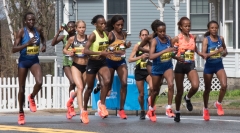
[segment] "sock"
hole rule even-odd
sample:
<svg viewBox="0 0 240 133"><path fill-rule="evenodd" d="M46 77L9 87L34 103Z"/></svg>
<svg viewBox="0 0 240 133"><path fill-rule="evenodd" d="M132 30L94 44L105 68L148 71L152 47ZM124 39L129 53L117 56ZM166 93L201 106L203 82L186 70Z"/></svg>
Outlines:
<svg viewBox="0 0 240 133"><path fill-rule="evenodd" d="M221 104L221 103L217 101L217 104Z"/></svg>
<svg viewBox="0 0 240 133"><path fill-rule="evenodd" d="M204 110L208 110L208 108L204 108Z"/></svg>
<svg viewBox="0 0 240 133"><path fill-rule="evenodd" d="M99 85L99 81L98 80L96 84Z"/></svg>
<svg viewBox="0 0 240 133"><path fill-rule="evenodd" d="M186 100L190 100L190 98L188 98L187 94L186 96Z"/></svg>
<svg viewBox="0 0 240 133"><path fill-rule="evenodd" d="M149 110L153 111L154 109L150 106L149 105Z"/></svg>
<svg viewBox="0 0 240 133"><path fill-rule="evenodd" d="M171 105L167 105L166 108L167 109L171 109Z"/></svg>
<svg viewBox="0 0 240 133"><path fill-rule="evenodd" d="M76 91L72 90L70 92L70 98L74 99L75 98L74 93ZM72 95L72 93L73 93L73 94Z"/></svg>
<svg viewBox="0 0 240 133"><path fill-rule="evenodd" d="M179 111L175 110L175 113L180 113L180 109Z"/></svg>

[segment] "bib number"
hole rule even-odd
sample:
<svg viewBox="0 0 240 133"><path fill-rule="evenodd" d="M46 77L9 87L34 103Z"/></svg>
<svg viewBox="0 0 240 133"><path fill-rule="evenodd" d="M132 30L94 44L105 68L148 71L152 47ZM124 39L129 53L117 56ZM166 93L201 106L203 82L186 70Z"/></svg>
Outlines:
<svg viewBox="0 0 240 133"><path fill-rule="evenodd" d="M220 53L216 53L218 54L215 54L209 57L212 59L214 59L221 58L221 54ZM210 50L210 54L211 53L215 52L215 50Z"/></svg>
<svg viewBox="0 0 240 133"><path fill-rule="evenodd" d="M147 68L146 65L147 67L147 62L140 62L140 69L147 69Z"/></svg>
<svg viewBox="0 0 240 133"><path fill-rule="evenodd" d="M167 61L171 60L171 56L172 58L171 53L172 52L168 52L163 54L160 56L160 61L163 62L167 62Z"/></svg>
<svg viewBox="0 0 240 133"><path fill-rule="evenodd" d="M27 46L27 55L37 55L39 52L39 46Z"/></svg>
<svg viewBox="0 0 240 133"><path fill-rule="evenodd" d="M192 62L194 59L194 52L190 51L186 51L188 52L185 52L185 59L184 57L185 61L186 62Z"/></svg>

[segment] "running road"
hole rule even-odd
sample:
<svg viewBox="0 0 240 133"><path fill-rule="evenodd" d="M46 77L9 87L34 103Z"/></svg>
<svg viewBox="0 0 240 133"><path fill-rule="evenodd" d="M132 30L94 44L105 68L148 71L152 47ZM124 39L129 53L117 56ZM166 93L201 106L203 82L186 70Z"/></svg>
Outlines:
<svg viewBox="0 0 240 133"><path fill-rule="evenodd" d="M238 133L240 130L240 116L211 116L211 121L203 121L202 116L181 116L181 122L179 123L174 122L172 118L167 118L166 116L158 115L157 118L157 122L152 122L147 119L145 120L139 120L139 116L128 116L128 120L122 120L116 116L112 115L105 119L101 119L100 117L92 115L89 116L90 122L89 124L84 124L79 122L79 116L75 116L72 120L68 120L65 118L65 114L49 115L26 115L26 124L22 126L17 125L17 115L11 114L6 115L0 115L0 132L13 133L22 132L41 133L39 132L56 133L93 133L97 132L102 133L156 133L160 132L163 133L203 133L201 132L210 133Z"/></svg>

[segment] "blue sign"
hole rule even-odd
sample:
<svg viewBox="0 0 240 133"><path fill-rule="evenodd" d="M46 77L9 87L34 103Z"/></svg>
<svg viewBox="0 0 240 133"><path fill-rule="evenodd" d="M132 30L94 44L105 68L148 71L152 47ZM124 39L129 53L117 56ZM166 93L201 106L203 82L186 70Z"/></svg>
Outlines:
<svg viewBox="0 0 240 133"><path fill-rule="evenodd" d="M127 81L127 94L124 107L124 110L141 110L138 99L139 94L135 79L133 75L129 75ZM107 109L113 109L113 110L121 108L120 107L120 87L121 87L119 78L117 77L119 76L114 76L112 87L111 91L110 96L106 97L106 105ZM97 102L100 98L100 93L98 93L96 94L92 93L92 109L96 110L97 108ZM147 110L148 108L147 101L148 95L147 84L145 81L144 88L144 109Z"/></svg>

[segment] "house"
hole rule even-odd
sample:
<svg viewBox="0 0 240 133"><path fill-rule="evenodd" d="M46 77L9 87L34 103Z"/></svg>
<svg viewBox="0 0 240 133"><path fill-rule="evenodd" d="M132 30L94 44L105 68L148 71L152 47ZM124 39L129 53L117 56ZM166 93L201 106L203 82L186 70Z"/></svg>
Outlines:
<svg viewBox="0 0 240 133"><path fill-rule="evenodd" d="M207 31L207 23L212 20L215 20L219 22L219 35L222 35L225 39L229 55L223 59L224 65L229 81L229 86L236 86L239 80L240 74L240 43L238 42L239 34L238 28L239 20L238 8L239 4L238 0L63 0L61 1L57 1L56 6L56 29L58 29L62 22L66 23L71 20L84 20L87 25L86 33L89 34L96 28L90 23L93 16L100 14L104 15L106 20L115 14L119 14L123 16L125 20L124 28L128 34L127 40L131 41L133 45L140 41L139 36L139 31L145 28L152 32L150 25L156 19L162 20L166 23L167 29L167 34L173 37L178 34L177 23L181 17L186 16L191 19L192 28L191 33L197 35L197 44L200 50L201 48L201 42L203 38L203 34ZM61 59L62 57L62 45L56 45L57 61L60 66L62 63ZM198 57L196 63L197 70L202 71L204 65L204 61ZM128 57L132 49L133 48L127 49L127 57Z"/></svg>

